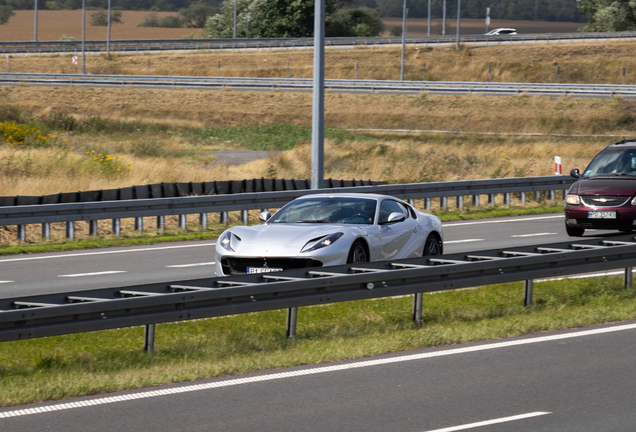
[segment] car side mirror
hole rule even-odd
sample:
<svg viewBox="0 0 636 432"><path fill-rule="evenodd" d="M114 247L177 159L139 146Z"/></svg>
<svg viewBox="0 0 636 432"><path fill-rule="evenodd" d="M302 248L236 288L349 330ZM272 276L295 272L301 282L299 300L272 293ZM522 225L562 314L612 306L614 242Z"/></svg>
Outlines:
<svg viewBox="0 0 636 432"><path fill-rule="evenodd" d="M580 178L580 173L578 169L579 168L575 168L570 171L570 176L577 179Z"/></svg>
<svg viewBox="0 0 636 432"><path fill-rule="evenodd" d="M394 212L390 214L388 218L387 223L391 223L404 221L406 218L406 216L401 212Z"/></svg>
<svg viewBox="0 0 636 432"><path fill-rule="evenodd" d="M259 218L262 222L267 222L271 217L271 213L268 211L264 211L260 213Z"/></svg>

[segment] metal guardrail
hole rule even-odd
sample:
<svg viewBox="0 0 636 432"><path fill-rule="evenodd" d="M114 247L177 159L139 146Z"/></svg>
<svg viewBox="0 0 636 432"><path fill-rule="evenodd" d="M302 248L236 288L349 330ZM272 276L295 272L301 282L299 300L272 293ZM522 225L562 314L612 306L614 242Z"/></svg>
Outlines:
<svg viewBox="0 0 636 432"><path fill-rule="evenodd" d="M509 203L511 193L521 193L525 201L525 192L565 190L576 180L569 176L537 176L525 177L405 184L345 187L336 189L298 190L181 197L92 202L59 204L24 205L0 207L0 225L18 225L60 222L89 221L104 219L135 218L142 217L251 210L255 209L278 208L299 196L318 193L376 193L392 195L406 200L426 199L426 207L430 209L431 199L440 197L440 203L443 207L447 205L446 197L458 197L458 208L463 204L463 196L472 196L474 204L479 202L479 195L487 195L504 194Z"/></svg>
<svg viewBox="0 0 636 432"><path fill-rule="evenodd" d="M292 49L313 47L313 38L266 38L262 39L161 39L139 40L110 40L110 48L112 52L148 52L172 50L186 50L191 51L233 49ZM460 40L461 44L484 45L541 43L556 43L589 40L634 39L636 32L578 33L556 33L488 36L484 35L461 35ZM0 42L0 50L1 54L42 53L75 53L81 49L81 41L15 41L11 42ZM326 48L332 47L390 45L401 44L401 37L369 37L367 38L326 38ZM435 45L456 43L456 36L412 36L406 38L406 43L411 44ZM101 52L106 50L106 40L87 40L84 48L88 52Z"/></svg>
<svg viewBox="0 0 636 432"><path fill-rule="evenodd" d="M214 89L239 89L304 90L311 89L314 85L312 79L290 78L209 77L170 76L51 74L13 73L0 73L0 85L18 84L84 86L98 87L111 86ZM348 90L376 92L381 91L437 92L458 94L487 93L520 95L518 94L573 96L585 97L596 96L636 96L636 85L606 84L514 83L431 81L363 80L325 79L326 90Z"/></svg>
<svg viewBox="0 0 636 432"><path fill-rule="evenodd" d="M301 269L274 273L179 281L7 299L0 300L0 342L142 325L147 325L145 348L151 351L153 344L154 324L288 308L287 336L295 336L297 307L414 294L413 319L421 324L423 293L525 280L524 305L532 304L533 279L557 277L588 272L625 268L625 287L631 288L632 268L636 262L636 243L632 235L602 240L587 240L517 248L381 262Z"/></svg>

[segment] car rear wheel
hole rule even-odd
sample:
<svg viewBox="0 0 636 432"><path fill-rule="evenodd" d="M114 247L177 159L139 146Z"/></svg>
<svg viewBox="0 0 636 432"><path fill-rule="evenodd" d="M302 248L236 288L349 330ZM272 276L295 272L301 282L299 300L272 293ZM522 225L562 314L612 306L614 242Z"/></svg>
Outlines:
<svg viewBox="0 0 636 432"><path fill-rule="evenodd" d="M584 228L572 227L566 224L566 231L569 236L576 237L580 237L584 235L585 229Z"/></svg>
<svg viewBox="0 0 636 432"><path fill-rule="evenodd" d="M425 256L429 256L440 255L442 252L442 244L440 238L434 234L431 233L427 238L425 244L423 254Z"/></svg>
<svg viewBox="0 0 636 432"><path fill-rule="evenodd" d="M348 264L353 263L357 263L368 262L369 260L364 243L360 240L356 240L353 244L350 250L347 261Z"/></svg>

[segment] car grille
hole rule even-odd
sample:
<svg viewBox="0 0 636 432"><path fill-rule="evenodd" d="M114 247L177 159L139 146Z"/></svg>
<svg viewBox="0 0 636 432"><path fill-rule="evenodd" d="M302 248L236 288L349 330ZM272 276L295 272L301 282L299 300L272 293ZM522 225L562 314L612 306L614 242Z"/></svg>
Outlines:
<svg viewBox="0 0 636 432"><path fill-rule="evenodd" d="M317 267L322 267L322 262L314 259L291 258L251 257L247 258L237 257L222 258L222 263L223 273L227 275L234 274L246 274L248 267L257 267L261 268L265 267L272 268L280 268L284 270Z"/></svg>
<svg viewBox="0 0 636 432"><path fill-rule="evenodd" d="M581 196L581 199L585 205L593 207L615 207L620 206L626 203L632 196L613 196L595 195L590 196Z"/></svg>

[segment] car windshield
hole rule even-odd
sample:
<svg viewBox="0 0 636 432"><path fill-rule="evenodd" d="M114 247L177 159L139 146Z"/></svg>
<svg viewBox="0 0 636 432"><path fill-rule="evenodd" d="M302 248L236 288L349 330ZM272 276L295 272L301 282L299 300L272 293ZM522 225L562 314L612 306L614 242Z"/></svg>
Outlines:
<svg viewBox="0 0 636 432"><path fill-rule="evenodd" d="M332 223L355 224L373 224L376 210L376 201L371 199L357 198L333 197L319 197L315 198L304 198L293 201L284 207L271 218L267 223Z"/></svg>
<svg viewBox="0 0 636 432"><path fill-rule="evenodd" d="M595 177L636 176L636 149L618 149L614 148L601 152L593 159L585 170L583 174L585 178Z"/></svg>

